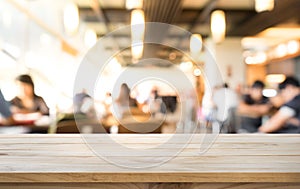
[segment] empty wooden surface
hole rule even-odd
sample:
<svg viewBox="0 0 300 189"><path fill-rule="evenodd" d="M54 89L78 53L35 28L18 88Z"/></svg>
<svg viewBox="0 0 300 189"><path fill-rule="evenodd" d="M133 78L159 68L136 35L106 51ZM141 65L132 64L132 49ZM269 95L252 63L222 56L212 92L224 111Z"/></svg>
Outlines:
<svg viewBox="0 0 300 189"><path fill-rule="evenodd" d="M169 142L172 135L162 134L129 135L125 134L108 136L114 141L131 148L156 148L162 155L157 154L150 157L134 153L130 154L115 153L115 146L100 134L91 136L98 138L94 141L98 146L103 146L103 150L114 159L118 160L118 158L128 161L128 167L117 166L112 162L108 162L95 154L82 136L74 134L75 135L0 135L0 184L5 188L10 182L19 187L18 183L30 183L41 184L62 183L70 184L81 183L135 183L139 186L143 186L142 183L177 183L184 182L203 183L227 183L228 188L240 188L238 183L255 183L262 186L266 183L277 183L277 187L281 183L292 188L299 187L300 177L300 135L228 135L219 135L215 142L205 154L199 154L200 143L204 136L199 134L193 135L188 144L180 152L181 144L185 142L185 135L178 135L175 141ZM166 162L158 166L147 168L135 169L130 166L137 162L148 162L159 163L164 153L173 151L179 153ZM164 146L157 145L165 142Z"/></svg>

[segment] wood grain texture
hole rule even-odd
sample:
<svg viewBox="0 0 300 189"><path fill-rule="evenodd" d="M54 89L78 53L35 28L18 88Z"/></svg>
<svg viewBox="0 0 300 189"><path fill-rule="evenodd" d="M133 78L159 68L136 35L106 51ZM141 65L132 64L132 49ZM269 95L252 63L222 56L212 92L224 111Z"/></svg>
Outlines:
<svg viewBox="0 0 300 189"><path fill-rule="evenodd" d="M65 183L64 187L66 188L73 183L86 184L91 184L89 188L95 187L92 183L107 186L112 183L130 183L134 185L126 188L164 188L162 183L174 184L179 183L185 183L186 185L178 184L178 188L200 188L206 183L220 183L220 187L213 185L219 188L240 188L240 183L256 183L259 188L268 188L273 182L273 186L280 186L285 182L284 188L299 188L300 178L300 135L246 135L219 135L215 142L205 154L199 154L200 142L208 142L202 139L206 136L200 134L192 135L185 147L181 149L186 140L186 135L176 135L176 140L170 140L174 136L170 134L136 134L110 135L111 141L101 134L87 135L92 139L93 145L99 146L109 158L125 160L128 167L121 167L106 161L93 152L90 145L86 145L85 138L80 135L0 135L0 188L5 188L6 184L13 184L16 189L20 185L16 183L27 184L36 183L35 187L48 188L57 183ZM157 153L149 156L127 152L118 152L118 148L113 143L115 142L133 149L139 149L154 148ZM159 163L166 155L174 155L170 160L158 166L140 169L129 168L137 162L148 162ZM202 183L202 185L195 185L195 183Z"/></svg>
<svg viewBox="0 0 300 189"><path fill-rule="evenodd" d="M100 188L109 189L209 189L267 189L299 189L300 184L294 183L78 183L74 184L70 183L41 183L37 184L31 183L30 184L26 183L19 183L17 184L0 184L0 189L8 189L6 188L13 189L58 189L56 188L63 189L102 189Z"/></svg>

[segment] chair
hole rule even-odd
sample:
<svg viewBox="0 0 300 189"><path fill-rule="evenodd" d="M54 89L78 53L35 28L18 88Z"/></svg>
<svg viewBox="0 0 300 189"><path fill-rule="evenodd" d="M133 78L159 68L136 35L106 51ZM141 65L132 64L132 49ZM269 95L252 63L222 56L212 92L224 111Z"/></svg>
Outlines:
<svg viewBox="0 0 300 189"><path fill-rule="evenodd" d="M58 122L56 128L56 133L62 134L63 133L82 133L86 134L93 133L107 133L107 131L99 122L95 121L87 120L78 120L77 121L73 120L63 120Z"/></svg>

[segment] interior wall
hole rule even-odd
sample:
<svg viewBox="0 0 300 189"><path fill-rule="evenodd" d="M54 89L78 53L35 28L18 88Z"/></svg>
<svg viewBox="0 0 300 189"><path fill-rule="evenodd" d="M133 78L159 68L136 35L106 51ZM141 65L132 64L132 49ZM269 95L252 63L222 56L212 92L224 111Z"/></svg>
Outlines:
<svg viewBox="0 0 300 189"><path fill-rule="evenodd" d="M300 55L299 57L295 58L295 74L300 81Z"/></svg>
<svg viewBox="0 0 300 189"><path fill-rule="evenodd" d="M113 97L117 97L119 94L119 90L122 83L126 83L130 88L134 88L138 84L146 83L145 85L144 92L146 91L150 92L151 87L158 86L160 95L176 95L176 92L189 92L194 89L196 83L195 78L192 73L185 73L181 71L177 66L173 66L168 68L148 67L127 67L122 70L120 74L114 74L110 77L106 76L102 76L98 79L98 83L96 84L97 88L95 92L100 96L105 94L107 92L112 92Z"/></svg>
<svg viewBox="0 0 300 189"><path fill-rule="evenodd" d="M280 74L291 75L295 75L295 67L296 69L295 63L295 59L288 59L283 61L271 63L267 65L267 74Z"/></svg>
<svg viewBox="0 0 300 189"><path fill-rule="evenodd" d="M243 55L242 57L243 50L241 44L241 38L226 38L224 41L219 44L216 45L216 59L223 78L225 82L226 82L233 88L237 87L239 84L243 84L245 81L245 64L243 60Z"/></svg>
<svg viewBox="0 0 300 189"><path fill-rule="evenodd" d="M249 86L253 84L256 80L259 80L264 81L267 74L267 70L265 65L247 65L246 72L246 76L247 80L246 84Z"/></svg>

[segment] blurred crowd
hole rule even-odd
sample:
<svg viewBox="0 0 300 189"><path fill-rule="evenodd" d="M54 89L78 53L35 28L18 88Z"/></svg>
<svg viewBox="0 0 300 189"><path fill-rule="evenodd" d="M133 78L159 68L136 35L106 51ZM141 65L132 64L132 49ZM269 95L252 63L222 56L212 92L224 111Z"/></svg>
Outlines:
<svg viewBox="0 0 300 189"><path fill-rule="evenodd" d="M232 89L225 83L221 86L214 88L212 95L213 108L207 122L211 123L215 121L221 125L220 129L222 133L300 133L300 85L298 80L294 77L286 77L284 81L278 84L277 95L272 97L268 97L264 94L265 84L261 81L257 80L250 86L241 91L237 91ZM118 121L123 119L128 115L137 115L142 119L148 119L149 115L153 118L159 118L159 115L168 113L175 114L174 112L178 110L178 100L176 96L160 96L158 87L153 87L148 97L144 102L140 102L132 94L132 92L126 83L122 83L119 94L114 100L111 93L107 92L105 98L101 104L101 110L97 110L94 99L84 90L73 97L73 110L71 118L74 122L76 116L88 120L102 121L102 123L110 126L122 124ZM0 122L3 125L13 125L34 124L34 121L43 116L49 116L49 109L43 98L35 94L34 83L31 77L25 74L17 77L15 83L18 89L16 96L8 102L4 99L0 89L0 112L2 118ZM181 114L171 118L175 121L178 116L185 116L185 122L196 122L202 118L198 113L198 109L197 104L193 95L186 95L187 97L184 102L185 107L181 107ZM57 118L63 120L67 117Z"/></svg>
<svg viewBox="0 0 300 189"><path fill-rule="evenodd" d="M277 94L276 96L269 98L263 95L263 91L266 85L261 81L257 80L248 88L242 92L239 93L229 88L229 87L226 83L221 87L215 89L213 96L213 102L215 106L214 112L214 119L222 124L222 132L227 133L300 133L300 94L299 81L294 77L288 77L283 82L278 85Z"/></svg>

